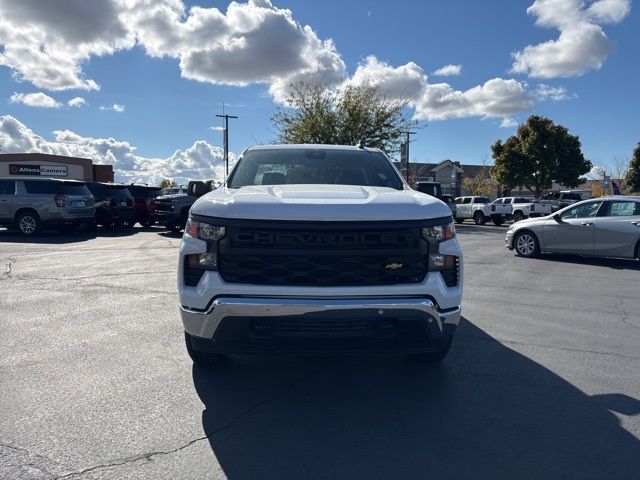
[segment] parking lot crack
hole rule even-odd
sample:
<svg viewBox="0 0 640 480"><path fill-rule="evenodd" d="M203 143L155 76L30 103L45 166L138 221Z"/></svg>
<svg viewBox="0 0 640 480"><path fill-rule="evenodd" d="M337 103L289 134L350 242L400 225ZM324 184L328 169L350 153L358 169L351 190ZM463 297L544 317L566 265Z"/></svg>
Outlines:
<svg viewBox="0 0 640 480"><path fill-rule="evenodd" d="M13 264L16 260L14 257L7 257L6 269L2 274L0 278L1 279L3 279L12 278Z"/></svg>
<svg viewBox="0 0 640 480"><path fill-rule="evenodd" d="M113 460L84 469L76 472L72 472L56 477L56 480L81 476L93 472L135 463L140 461L151 462L156 458L176 453L186 449L199 442L209 439L215 435L225 431L233 427L237 422L261 408L278 401L292 393L300 385L314 374L310 374L294 382L290 386L280 393L262 401L255 403L236 415L223 425L203 436L198 437L170 450L159 450L131 456Z"/></svg>
<svg viewBox="0 0 640 480"><path fill-rule="evenodd" d="M41 472L46 475L52 477L54 476L50 469L58 465L56 462L45 456L31 452L29 449L17 446L4 442L0 442L0 449L4 449L10 451L17 457L16 459L18 463L14 466L26 467L30 467ZM47 467L43 466L44 463Z"/></svg>
<svg viewBox="0 0 640 480"><path fill-rule="evenodd" d="M622 322L627 325L637 329L640 329L640 325L637 325L633 323L629 320L629 314L624 307L624 299L620 298L618 299L620 303L616 303L615 306L616 309L620 314Z"/></svg>

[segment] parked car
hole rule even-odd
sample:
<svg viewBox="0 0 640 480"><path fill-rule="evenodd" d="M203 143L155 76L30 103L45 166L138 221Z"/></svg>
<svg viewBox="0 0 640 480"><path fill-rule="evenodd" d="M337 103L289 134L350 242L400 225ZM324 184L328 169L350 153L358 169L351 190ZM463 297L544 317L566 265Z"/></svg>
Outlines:
<svg viewBox="0 0 640 480"><path fill-rule="evenodd" d="M558 192L551 192L541 198L552 205L552 211L554 212L558 210L580 201L583 200L582 194L580 192L564 191Z"/></svg>
<svg viewBox="0 0 640 480"><path fill-rule="evenodd" d="M34 235L46 226L65 231L92 224L95 216L94 199L83 181L40 178L0 178L0 225L11 228L15 228L22 234L28 236Z"/></svg>
<svg viewBox="0 0 640 480"><path fill-rule="evenodd" d="M215 362L224 353L250 353L327 351L354 352L366 350L408 353L430 362L442 360L447 354L460 317L462 286L462 255L449 209L438 199L409 189L386 155L379 149L330 145L267 145L246 149L229 176L228 186L209 193L210 185L193 181L189 188L193 195L202 195L192 207L180 250L178 281L179 302L188 352L195 363Z"/></svg>
<svg viewBox="0 0 640 480"><path fill-rule="evenodd" d="M511 213L511 209L506 205L492 203L488 197L478 196L467 196L463 197L459 197L455 199L456 207L456 213L455 222L460 223L467 219L473 219L476 225L484 225L489 219L497 226L501 225L506 221L507 217Z"/></svg>
<svg viewBox="0 0 640 480"><path fill-rule="evenodd" d="M517 255L525 257L535 257L542 253L563 253L628 258L640 258L640 197L613 196L583 201L564 208L552 215L525 220L511 225L506 234L506 247L515 251Z"/></svg>
<svg viewBox="0 0 640 480"><path fill-rule="evenodd" d="M552 205L549 203L525 197L503 197L496 199L493 203L496 204L509 205L509 210L508 219L512 219L516 222L532 217L537 217L549 215L552 211Z"/></svg>
<svg viewBox="0 0 640 480"><path fill-rule="evenodd" d="M170 230L175 232L179 232L185 227L188 217L189 210L195 201L195 197L185 194L171 194L169 195L161 195L154 200L155 213L154 216L156 222Z"/></svg>
<svg viewBox="0 0 640 480"><path fill-rule="evenodd" d="M131 194L134 200L134 207L135 221L145 228L148 228L155 223L155 208L154 199L160 195L163 190L159 187L130 184L127 188Z"/></svg>
<svg viewBox="0 0 640 480"><path fill-rule="evenodd" d="M109 183L93 182L87 182L87 186L93 195L95 200L95 223L107 229L118 228L132 228L135 222L134 205L134 200L126 185Z"/></svg>

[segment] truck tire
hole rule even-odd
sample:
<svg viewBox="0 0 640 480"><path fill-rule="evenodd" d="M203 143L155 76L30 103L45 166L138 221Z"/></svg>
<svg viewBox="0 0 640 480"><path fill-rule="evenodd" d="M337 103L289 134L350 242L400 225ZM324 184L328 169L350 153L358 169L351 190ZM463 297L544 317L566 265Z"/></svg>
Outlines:
<svg viewBox="0 0 640 480"><path fill-rule="evenodd" d="M225 357L223 354L219 354L206 352L202 352L194 349L191 342L191 336L185 331L185 342L187 351L189 356L194 364L201 366L208 366L221 364L224 361Z"/></svg>
<svg viewBox="0 0 640 480"><path fill-rule="evenodd" d="M476 225L484 225L487 221L487 219L484 213L480 211L476 211L473 216L473 219Z"/></svg>
<svg viewBox="0 0 640 480"><path fill-rule="evenodd" d="M513 246L516 253L519 256L527 258L534 258L540 255L540 247L539 242L535 234L527 230L524 230L516 234L513 240Z"/></svg>
<svg viewBox="0 0 640 480"><path fill-rule="evenodd" d="M31 210L27 210L19 214L16 220L16 225L17 229L22 235L27 236L32 236L36 234L40 231L42 224L41 220L36 212Z"/></svg>
<svg viewBox="0 0 640 480"><path fill-rule="evenodd" d="M442 342L443 349L437 351L414 354L408 354L408 360L428 364L432 364L437 363L443 360L447 355L450 349L453 339L453 335L448 335Z"/></svg>
<svg viewBox="0 0 640 480"><path fill-rule="evenodd" d="M494 217L492 220L495 226L501 226L505 221L503 218L499 217Z"/></svg>
<svg viewBox="0 0 640 480"><path fill-rule="evenodd" d="M525 218L524 214L520 211L518 211L513 214L513 220L514 222L518 222L524 220Z"/></svg>
<svg viewBox="0 0 640 480"><path fill-rule="evenodd" d="M172 231L176 233L180 233L185 227L188 219L188 210L183 212L182 211L181 217L180 224L176 225L173 225L171 228Z"/></svg>

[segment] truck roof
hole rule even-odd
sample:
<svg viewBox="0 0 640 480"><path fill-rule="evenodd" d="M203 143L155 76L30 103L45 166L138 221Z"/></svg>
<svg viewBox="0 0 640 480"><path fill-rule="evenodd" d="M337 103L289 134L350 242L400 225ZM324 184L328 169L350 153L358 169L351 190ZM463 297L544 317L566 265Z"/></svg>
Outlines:
<svg viewBox="0 0 640 480"><path fill-rule="evenodd" d="M381 150L377 148L367 147L366 146L361 148L357 146L349 145L312 144L271 144L269 145L262 145L252 146L246 149L246 151L251 150L267 150L298 149L308 149L331 150L369 151L374 152L381 152Z"/></svg>

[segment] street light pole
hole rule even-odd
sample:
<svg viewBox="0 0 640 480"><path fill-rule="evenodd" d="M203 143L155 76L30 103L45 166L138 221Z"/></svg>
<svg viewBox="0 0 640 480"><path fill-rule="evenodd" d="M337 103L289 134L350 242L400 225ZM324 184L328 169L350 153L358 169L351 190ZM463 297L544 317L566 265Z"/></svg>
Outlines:
<svg viewBox="0 0 640 480"><path fill-rule="evenodd" d="M410 181L410 162L409 151L410 139L410 135L414 135L416 132L411 131L407 131L405 132L401 132L406 134L405 146L406 162L406 178L408 184Z"/></svg>
<svg viewBox="0 0 640 480"><path fill-rule="evenodd" d="M215 116L224 119L223 140L223 145L224 159L223 157L225 167L224 174L224 182L226 185L226 181L228 174L228 142L228 121L231 117L231 119L236 119L239 117L226 114L219 114Z"/></svg>

